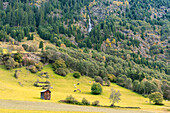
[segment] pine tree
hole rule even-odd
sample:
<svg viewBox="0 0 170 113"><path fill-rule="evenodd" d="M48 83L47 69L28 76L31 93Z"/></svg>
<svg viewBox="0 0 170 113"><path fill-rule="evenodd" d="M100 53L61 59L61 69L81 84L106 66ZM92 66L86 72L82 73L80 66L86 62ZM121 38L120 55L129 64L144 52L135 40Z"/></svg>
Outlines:
<svg viewBox="0 0 170 113"><path fill-rule="evenodd" d="M92 48L92 44L91 40L88 40L87 42L87 46L88 48Z"/></svg>
<svg viewBox="0 0 170 113"><path fill-rule="evenodd" d="M26 13L25 12L23 22L23 26L27 26L28 24L28 14Z"/></svg>
<svg viewBox="0 0 170 113"><path fill-rule="evenodd" d="M141 37L144 41L144 32L142 32Z"/></svg>
<svg viewBox="0 0 170 113"><path fill-rule="evenodd" d="M0 0L0 10L3 10L3 4L2 0Z"/></svg>
<svg viewBox="0 0 170 113"><path fill-rule="evenodd" d="M22 38L21 34L19 34L18 37L18 41L21 42Z"/></svg>
<svg viewBox="0 0 170 113"><path fill-rule="evenodd" d="M11 12L8 12L6 16L6 24L9 24L11 21Z"/></svg>
<svg viewBox="0 0 170 113"><path fill-rule="evenodd" d="M31 36L31 40L35 39L34 38L33 33Z"/></svg>
<svg viewBox="0 0 170 113"><path fill-rule="evenodd" d="M43 48L43 41L40 41L39 48Z"/></svg>

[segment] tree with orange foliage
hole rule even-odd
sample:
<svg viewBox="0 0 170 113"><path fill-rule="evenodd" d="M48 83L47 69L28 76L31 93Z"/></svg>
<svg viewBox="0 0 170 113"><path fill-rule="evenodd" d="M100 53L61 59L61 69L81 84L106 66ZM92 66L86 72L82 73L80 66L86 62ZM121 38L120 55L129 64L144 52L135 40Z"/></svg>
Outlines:
<svg viewBox="0 0 170 113"><path fill-rule="evenodd" d="M60 46L61 47L66 47L66 45L62 43Z"/></svg>

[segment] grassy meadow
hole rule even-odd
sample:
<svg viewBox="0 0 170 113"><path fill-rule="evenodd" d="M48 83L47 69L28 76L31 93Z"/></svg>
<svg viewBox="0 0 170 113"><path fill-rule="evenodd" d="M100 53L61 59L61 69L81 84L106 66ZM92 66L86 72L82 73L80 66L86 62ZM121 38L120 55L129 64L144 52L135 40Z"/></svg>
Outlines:
<svg viewBox="0 0 170 113"><path fill-rule="evenodd" d="M77 79L72 76L72 74L69 74L65 77L60 76L54 73L51 65L46 65L41 72L48 72L49 76L51 77L47 80L51 82L52 90L51 88L52 93L51 100L44 100L40 99L40 91L42 91L42 88L33 86L34 82L38 80L44 82L46 81L46 78L41 78L38 76L40 72L33 74L29 71L24 68L19 68L16 70L21 70L21 71L17 80L14 76L14 75L16 69L15 69L11 70L6 70L4 66L0 66L0 95L0 99L17 100L33 101L40 102L53 102L58 103L59 100L61 100L65 99L68 95L71 95L80 102L84 96L88 101L92 102L96 100L100 101L99 105L109 105L111 104L109 99L110 91L111 87L115 87L113 88L121 92L121 99L120 103L116 103L115 105L117 106L126 107L141 107L142 110L161 111L166 111L168 110L170 106L170 102L164 101L164 106L153 105L149 103L149 99L142 96L125 88L119 86L113 83L112 83L110 87L104 86L103 87L103 93L100 95L92 95L91 92L91 85L92 85L94 81L90 78L85 76L81 76L80 79ZM75 89L79 89L82 91L80 92L74 92ZM74 84L78 83L80 83L80 85L75 85L78 87L74 88ZM19 85L19 82L23 83L23 87ZM16 113L14 112L20 113L20 111L10 111ZM0 112L4 110L6 109L0 109ZM34 111L35 113L38 111ZM71 113L73 112L69 112L67 113ZM61 112L56 112L59 113Z"/></svg>
<svg viewBox="0 0 170 113"><path fill-rule="evenodd" d="M5 113L47 113L47 111L33 110L22 110L8 109L0 109L0 112ZM79 112L73 111L48 111L48 113L100 113L98 112L83 112L77 111Z"/></svg>

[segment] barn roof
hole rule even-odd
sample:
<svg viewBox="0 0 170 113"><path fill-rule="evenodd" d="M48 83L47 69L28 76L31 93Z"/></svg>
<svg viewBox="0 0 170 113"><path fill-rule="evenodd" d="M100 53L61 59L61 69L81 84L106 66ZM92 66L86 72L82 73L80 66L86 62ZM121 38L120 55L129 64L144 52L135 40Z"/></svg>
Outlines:
<svg viewBox="0 0 170 113"><path fill-rule="evenodd" d="M44 90L40 92L42 93L43 92L50 91L51 93L51 91L47 89L48 90Z"/></svg>

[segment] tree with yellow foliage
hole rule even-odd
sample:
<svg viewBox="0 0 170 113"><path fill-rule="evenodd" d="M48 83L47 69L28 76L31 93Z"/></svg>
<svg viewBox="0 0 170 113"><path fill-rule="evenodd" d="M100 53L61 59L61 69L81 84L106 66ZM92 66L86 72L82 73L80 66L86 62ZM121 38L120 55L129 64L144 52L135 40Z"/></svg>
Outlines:
<svg viewBox="0 0 170 113"><path fill-rule="evenodd" d="M116 41L113 37L112 44L115 44Z"/></svg>
<svg viewBox="0 0 170 113"><path fill-rule="evenodd" d="M109 39L107 37L106 42L106 46L107 46L111 47L111 43Z"/></svg>
<svg viewBox="0 0 170 113"><path fill-rule="evenodd" d="M128 4L130 3L126 0L125 3L126 6L130 5Z"/></svg>
<svg viewBox="0 0 170 113"><path fill-rule="evenodd" d="M110 42L110 41L107 37L106 42L108 45Z"/></svg>
<svg viewBox="0 0 170 113"><path fill-rule="evenodd" d="M109 47L111 47L111 41L109 44Z"/></svg>
<svg viewBox="0 0 170 113"><path fill-rule="evenodd" d="M106 57L104 55L103 57L104 63L106 61Z"/></svg>

